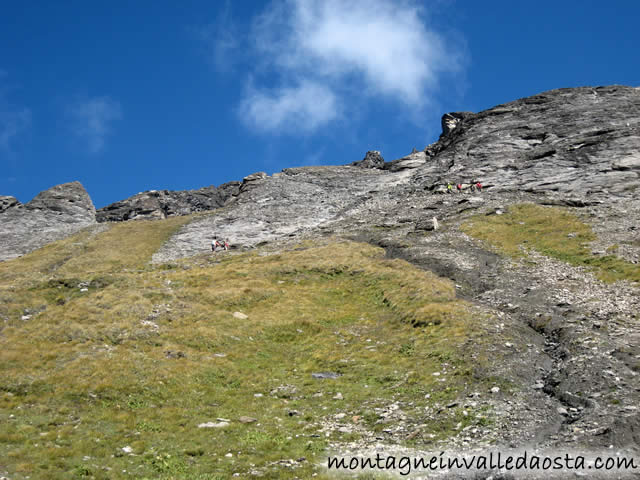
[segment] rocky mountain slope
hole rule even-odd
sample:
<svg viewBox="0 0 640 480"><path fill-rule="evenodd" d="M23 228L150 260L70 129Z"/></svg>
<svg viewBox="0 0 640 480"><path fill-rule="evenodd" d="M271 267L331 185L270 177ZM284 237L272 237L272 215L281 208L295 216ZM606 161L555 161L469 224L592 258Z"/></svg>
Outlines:
<svg viewBox="0 0 640 480"><path fill-rule="evenodd" d="M187 192L146 192L96 211L78 183L55 187L22 206L12 197L0 197L0 259L10 259L96 222L113 229L112 221L146 218L163 218L200 212L177 226L171 235L150 253L151 268L199 268L211 261L209 243L213 235L230 239L232 251L223 255L257 251L266 256L288 255L318 241L326 245L355 241L381 247L387 259L399 259L451 281L457 298L470 304L494 343L477 345L478 355L494 358L488 368L466 386L471 389L480 378L499 378L504 382L498 390L467 391L449 404L466 410L491 412L492 425L456 429L438 448L474 449L496 445L545 449L609 449L637 452L640 444L640 316L640 228L640 88L617 86L553 90L477 113L457 112L444 115L442 136L432 146L386 163L379 152L369 151L363 159L344 166L289 168L271 176L258 172L238 182ZM414 455L433 446L425 432L430 424L441 420L448 406L428 404L417 419L412 402L399 400L377 411L387 429L365 429L345 421L345 411L323 418L322 432L352 432L355 438L332 440L329 447L358 454L374 452L381 445ZM434 325L417 317L410 320L419 332ZM447 182L463 184L463 193L447 194ZM451 374L452 365L442 360L442 378ZM475 181L483 183L482 193L466 188Z"/></svg>

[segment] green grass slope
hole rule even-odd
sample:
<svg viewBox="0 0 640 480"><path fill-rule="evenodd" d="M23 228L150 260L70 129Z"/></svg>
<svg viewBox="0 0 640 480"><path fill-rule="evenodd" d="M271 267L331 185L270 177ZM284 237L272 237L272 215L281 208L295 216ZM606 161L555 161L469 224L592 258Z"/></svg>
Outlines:
<svg viewBox="0 0 640 480"><path fill-rule="evenodd" d="M588 267L604 282L614 282L619 280L640 281L640 266L626 261L614 255L597 256L592 254L588 244L597 238L590 227L576 216L563 208L541 206L533 204L519 204L511 206L506 214L489 216L483 215L476 216L464 223L461 230L472 236L487 242L500 252L517 258L526 256L527 249L533 249L546 256L554 258L573 265Z"/></svg>
<svg viewBox="0 0 640 480"><path fill-rule="evenodd" d="M149 478L222 479L257 471L265 478L326 478L320 466L328 442L355 440L359 433L321 433L324 419L342 411L359 430L376 432L384 428L373 409L397 401L407 402L416 424L421 423L425 406L449 402L474 389L490 387L496 381L483 375L489 361L480 346L491 341L477 312L456 299L453 284L401 261L385 259L382 249L351 242L308 243L284 252L225 253L205 255L167 265L149 265L152 253L189 218L182 217L161 221L128 222L86 231L0 266L0 471L8 471L11 478ZM477 416L463 416L460 408L451 408L425 427L432 441L451 436L457 423L466 426L487 420ZM445 362L454 373L443 383L434 375ZM318 381L311 373L332 372L341 376ZM282 459L296 459L292 468L278 464ZM206 422L222 425L210 429L197 426Z"/></svg>

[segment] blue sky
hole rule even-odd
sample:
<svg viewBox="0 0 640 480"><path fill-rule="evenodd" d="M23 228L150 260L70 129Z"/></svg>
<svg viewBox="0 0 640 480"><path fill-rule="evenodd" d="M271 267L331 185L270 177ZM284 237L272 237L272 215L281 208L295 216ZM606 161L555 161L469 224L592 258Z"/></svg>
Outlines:
<svg viewBox="0 0 640 480"><path fill-rule="evenodd" d="M74 180L82 182L98 208L147 189L189 189L236 180L256 171L275 172L290 166L342 164L361 159L367 150L379 149L387 161L397 158L438 139L441 114L451 111L477 111L553 88L611 84L640 85L640 35L637 27L640 1L603 1L401 0L161 1L27 1L2 3L0 18L0 195L12 195L24 202L53 185Z"/></svg>

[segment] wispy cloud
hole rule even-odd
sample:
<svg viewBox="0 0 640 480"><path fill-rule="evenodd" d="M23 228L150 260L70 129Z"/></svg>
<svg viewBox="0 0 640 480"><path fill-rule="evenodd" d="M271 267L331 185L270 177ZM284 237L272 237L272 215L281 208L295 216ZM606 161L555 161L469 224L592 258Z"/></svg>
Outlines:
<svg viewBox="0 0 640 480"><path fill-rule="evenodd" d="M227 73L234 69L241 57L237 52L241 49L242 41L242 36L233 18L232 12L232 8L230 0L226 0L218 15L213 22L205 26L191 29L205 46L207 58L217 71Z"/></svg>
<svg viewBox="0 0 640 480"><path fill-rule="evenodd" d="M373 96L396 102L405 108L419 108L429 104L443 74L459 71L463 63L463 54L449 45L442 35L427 24L425 10L413 0L287 0L271 3L255 22L252 31L254 51L261 60L257 62L252 75L272 81L275 74L278 84L277 88L267 88L254 84L248 89L240 110L249 126L272 132L281 127L289 132L291 125L304 120L304 131L315 130L340 117L338 107L348 105L350 100ZM296 107L301 99L308 99L302 92L310 93L309 84L321 93L322 108L313 108L313 99ZM264 106L275 106L277 115L273 118L273 111Z"/></svg>
<svg viewBox="0 0 640 480"><path fill-rule="evenodd" d="M10 146L13 139L23 132L26 131L31 124L31 112L29 108L24 108L17 110L12 110L0 104L0 147L3 151L8 152L11 150Z"/></svg>
<svg viewBox="0 0 640 480"><path fill-rule="evenodd" d="M71 122L71 130L76 137L88 148L89 152L94 154L103 151L105 147L107 139L113 132L113 123L122 118L122 111L120 103L106 96L102 97L96 97L77 102L69 107L67 112Z"/></svg>
<svg viewBox="0 0 640 480"><path fill-rule="evenodd" d="M292 87L283 87L269 91L250 89L240 105L240 111L244 121L255 129L272 132L285 131L293 132L308 133L329 122L338 116L339 112L338 102L333 92L325 86L311 81L304 81Z"/></svg>
<svg viewBox="0 0 640 480"><path fill-rule="evenodd" d="M5 80L8 76L6 71L0 69L0 151L6 154L10 153L12 144L18 136L28 130L31 124L31 109L24 107L18 107L9 103L7 96L9 88L6 84Z"/></svg>

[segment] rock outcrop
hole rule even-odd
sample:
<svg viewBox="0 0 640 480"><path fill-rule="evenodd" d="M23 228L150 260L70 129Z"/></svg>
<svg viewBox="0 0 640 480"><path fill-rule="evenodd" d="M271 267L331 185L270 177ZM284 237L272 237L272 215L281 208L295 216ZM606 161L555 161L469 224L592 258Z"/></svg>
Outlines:
<svg viewBox="0 0 640 480"><path fill-rule="evenodd" d="M38 194L33 200L23 206L12 197L2 197L2 203L10 206L0 211L0 261L17 257L54 241L65 237L95 222L95 209L91 200L83 186L78 181L55 186Z"/></svg>
<svg viewBox="0 0 640 480"><path fill-rule="evenodd" d="M0 196L0 214L9 208L16 206L21 205L21 204L15 197L11 196Z"/></svg>
<svg viewBox="0 0 640 480"><path fill-rule="evenodd" d="M450 134L455 128L457 128L461 121L468 117L475 115L473 112L452 112L443 115L441 121L441 127L442 129L441 138L446 136Z"/></svg>
<svg viewBox="0 0 640 480"><path fill-rule="evenodd" d="M264 172L257 172L244 177L239 189L240 192L247 192L252 190L263 183L263 181L267 179L268 175Z"/></svg>
<svg viewBox="0 0 640 480"><path fill-rule="evenodd" d="M75 181L68 183L58 185L39 193L39 194L26 204L26 208L31 211L54 212L75 222L91 222L95 221L95 215L96 211L90 197L80 182Z"/></svg>
<svg viewBox="0 0 640 480"><path fill-rule="evenodd" d="M476 114L467 112L447 114L443 118L443 133L439 141L427 148L430 158L414 177L414 183L431 191L449 181L456 183L479 181L488 187L503 190L521 190L535 192L558 192L564 195L579 195L628 196L634 194L640 185L640 89L621 86L587 87L555 90L501 105Z"/></svg>
<svg viewBox="0 0 640 480"><path fill-rule="evenodd" d="M118 221L123 221L135 219L159 219L177 215L186 215L197 212L213 210L224 205L227 200L239 192L240 182L229 182L218 187L212 186L206 187L196 190L181 191L155 190L143 192L121 201L116 202L100 209L96 213L97 222Z"/></svg>
<svg viewBox="0 0 640 480"><path fill-rule="evenodd" d="M363 159L359 161L354 162L350 165L362 168L376 168L380 169L384 168L385 162L379 151L368 151Z"/></svg>

